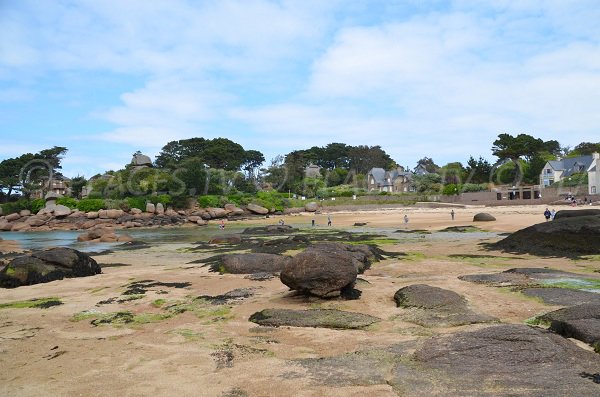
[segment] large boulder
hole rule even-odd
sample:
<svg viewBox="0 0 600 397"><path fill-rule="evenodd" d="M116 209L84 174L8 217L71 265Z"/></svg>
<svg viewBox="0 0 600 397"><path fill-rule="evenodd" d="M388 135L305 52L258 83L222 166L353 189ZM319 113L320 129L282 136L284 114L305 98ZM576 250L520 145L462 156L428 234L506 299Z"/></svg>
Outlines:
<svg viewBox="0 0 600 397"><path fill-rule="evenodd" d="M357 268L351 255L347 253L322 251L313 249L308 249L295 256L287 262L280 275L281 282L291 289L304 293L321 297L330 297L339 296L344 289L351 289L356 281L357 273Z"/></svg>
<svg viewBox="0 0 600 397"><path fill-rule="evenodd" d="M159 202L159 203L156 204L156 214L159 215L163 215L165 211L164 206L163 204Z"/></svg>
<svg viewBox="0 0 600 397"><path fill-rule="evenodd" d="M33 227L38 227L43 225L47 223L50 218L48 216L42 215L33 215L35 216L28 217L25 222L27 224Z"/></svg>
<svg viewBox="0 0 600 397"><path fill-rule="evenodd" d="M228 273L239 274L266 273L279 273L283 268L285 264L291 258L286 256L274 254L262 253L243 253L241 254L232 254L224 255L221 259L223 270Z"/></svg>
<svg viewBox="0 0 600 397"><path fill-rule="evenodd" d="M153 214L156 212L156 208L154 204L149 202L146 205L146 207L145 212Z"/></svg>
<svg viewBox="0 0 600 397"><path fill-rule="evenodd" d="M222 208L207 208L207 211L210 215L212 220L213 219L222 218L227 216L228 215L228 211Z"/></svg>
<svg viewBox="0 0 600 397"><path fill-rule="evenodd" d="M6 214L5 219L6 221L11 222L15 221L21 218L21 215L18 213L12 213L7 215Z"/></svg>
<svg viewBox="0 0 600 397"><path fill-rule="evenodd" d="M600 216L600 209L578 209L576 210L559 210L555 215L554 220L576 217L587 216Z"/></svg>
<svg viewBox="0 0 600 397"><path fill-rule="evenodd" d="M377 261L376 257L369 246L364 244L357 244L353 245L336 242L319 242L310 246L307 250L314 250L328 252L343 255L349 255L353 264L354 264L358 273L361 274L370 267L371 263Z"/></svg>
<svg viewBox="0 0 600 397"><path fill-rule="evenodd" d="M258 205L250 203L246 207L247 210L251 212L256 214L265 215L269 213L269 211L268 209Z"/></svg>
<svg viewBox="0 0 600 397"><path fill-rule="evenodd" d="M14 225L5 220L1 220L0 223L0 231L11 231L13 226Z"/></svg>
<svg viewBox="0 0 600 397"><path fill-rule="evenodd" d="M316 202L308 202L310 203L306 203L304 207L305 211L310 212L315 212L318 210L319 206L320 205Z"/></svg>
<svg viewBox="0 0 600 397"><path fill-rule="evenodd" d="M41 251L34 251L33 253L15 258L3 269L0 272L0 287L9 288L48 282L65 278L92 276L101 273L101 267L87 254L73 249L60 247Z"/></svg>
<svg viewBox="0 0 600 397"><path fill-rule="evenodd" d="M244 214L244 210L238 207L234 204L225 204L224 209L231 215L235 216L242 215Z"/></svg>
<svg viewBox="0 0 600 397"><path fill-rule="evenodd" d="M68 216L72 213L72 210L66 206L58 204L57 205L51 206L46 206L47 209L51 208L52 210L52 214L57 218L62 218Z"/></svg>
<svg viewBox="0 0 600 397"><path fill-rule="evenodd" d="M488 213L478 213L474 215L473 222L479 222L496 221L496 218L490 214Z"/></svg>
<svg viewBox="0 0 600 397"><path fill-rule="evenodd" d="M242 240L241 236L233 234L234 235L227 235L215 236L211 238L208 242L210 244L238 244L242 242Z"/></svg>
<svg viewBox="0 0 600 397"><path fill-rule="evenodd" d="M20 211L19 214L22 217L30 216L31 215L31 211L27 209L24 209Z"/></svg>
<svg viewBox="0 0 600 397"><path fill-rule="evenodd" d="M298 230L289 225L267 225L263 226L251 227L244 229L243 234L257 235L272 234L279 234L292 233Z"/></svg>
<svg viewBox="0 0 600 397"><path fill-rule="evenodd" d="M527 253L537 255L573 256L593 254L600 254L600 220L600 216L580 216L576 217L568 217L552 221L540 223L520 230L500 241L490 246L494 248L516 253Z"/></svg>
<svg viewBox="0 0 600 397"><path fill-rule="evenodd" d="M489 316L476 313L469 308L466 299L460 295L452 291L440 288L422 284L415 284L400 289L395 293L394 298L398 307L409 309L409 312L404 315L407 321L413 322L423 326L456 326L475 323L497 321L497 319Z"/></svg>

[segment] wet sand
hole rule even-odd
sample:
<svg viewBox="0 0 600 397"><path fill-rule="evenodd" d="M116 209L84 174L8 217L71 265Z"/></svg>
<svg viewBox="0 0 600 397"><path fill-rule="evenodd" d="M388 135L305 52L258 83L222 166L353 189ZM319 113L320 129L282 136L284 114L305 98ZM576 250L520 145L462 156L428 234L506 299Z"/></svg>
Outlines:
<svg viewBox="0 0 600 397"><path fill-rule="evenodd" d="M276 278L262 282L248 280L242 275L210 273L207 267L188 263L207 255L184 251L190 244L168 243L147 249L121 252L94 257L101 264L121 264L117 266L105 266L101 275L18 288L0 290L0 303L47 297L58 297L64 304L46 309L0 308L0 396L303 396L398 396L388 384L331 385L323 382L293 360L325 357L409 341L426 341L430 336L486 326L474 325L446 328L428 328L401 320L392 296L399 288L413 284L427 284L452 290L466 297L472 309L498 318L505 323L520 323L537 314L558 308L507 290L461 281L459 275L500 271L516 267L547 267L592 275L600 268L600 259L578 260L514 255L486 250L480 245L482 239L467 235L445 240L400 239L398 243L382 246L387 250L409 253L404 259L390 259L374 264L361 278L357 286L363 293L359 300L327 300L295 296ZM473 225L493 232L510 232L543 221L544 206L455 209L455 221L450 219L450 209L420 209L412 208L374 211L330 212L334 228L352 229L355 222L367 222L366 226L354 229L377 232L379 228L404 228L403 217L409 215L408 229L439 230L450 226ZM284 327L277 328L261 327L248 321L249 315L266 308L333 308L363 313L381 318L382 322L363 330L343 330ZM237 288L254 288L255 295L225 308L209 307L144 324L92 326L89 320L73 321L75 314L91 310L106 312L129 311L135 314L157 314L164 313L155 300L162 299L168 302L187 301L197 296L222 294ZM190 282L187 288L153 287L137 300L98 305L101 301L122 296L127 284L138 280L154 280L162 282ZM249 224L275 224L281 217L286 223L308 228L314 215L318 228L326 228L328 212L319 214L304 214L249 220ZM472 219L477 212L488 212L498 221L473 224ZM498 259L457 259L450 254L493 255Z"/></svg>

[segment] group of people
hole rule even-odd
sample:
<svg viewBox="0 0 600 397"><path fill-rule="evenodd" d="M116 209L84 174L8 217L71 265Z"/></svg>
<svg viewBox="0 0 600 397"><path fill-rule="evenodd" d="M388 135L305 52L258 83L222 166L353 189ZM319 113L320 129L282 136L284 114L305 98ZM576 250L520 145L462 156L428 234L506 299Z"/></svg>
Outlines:
<svg viewBox="0 0 600 397"><path fill-rule="evenodd" d="M547 207L544 212L544 216L547 222L548 221L554 220L555 214L556 216L556 211L553 209L550 211Z"/></svg>

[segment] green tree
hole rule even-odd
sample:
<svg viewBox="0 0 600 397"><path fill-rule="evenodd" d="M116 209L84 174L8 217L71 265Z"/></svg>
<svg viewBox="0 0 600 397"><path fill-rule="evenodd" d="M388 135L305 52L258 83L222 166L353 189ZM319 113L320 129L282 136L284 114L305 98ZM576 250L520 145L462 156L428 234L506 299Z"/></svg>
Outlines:
<svg viewBox="0 0 600 397"><path fill-rule="evenodd" d="M372 146L360 145L355 147L351 147L348 151L348 167L357 173L366 174L372 168L383 168L388 170L393 168L397 165L386 152L379 146Z"/></svg>
<svg viewBox="0 0 600 397"><path fill-rule="evenodd" d="M575 157L587 155L590 155L596 152L600 154L600 143L582 142L573 148L573 150L569 153L569 157Z"/></svg>
<svg viewBox="0 0 600 397"><path fill-rule="evenodd" d="M489 182L492 177L492 165L488 161L484 159L480 156L478 160L475 160L471 155L465 168L465 179L466 183L473 183L477 184Z"/></svg>
<svg viewBox="0 0 600 397"><path fill-rule="evenodd" d="M71 196L75 198L81 198L81 194L83 189L87 184L88 181L86 180L84 176L79 176L79 175L71 179L71 185L70 183L71 192Z"/></svg>
<svg viewBox="0 0 600 397"><path fill-rule="evenodd" d="M512 182L513 185L519 185L523 178L523 168L520 159L524 158L528 161L537 153L543 150L545 141L526 134L521 134L514 136L504 133L498 135L498 139L493 142L492 153L499 158L500 161L509 160L514 164L515 172L515 176Z"/></svg>
<svg viewBox="0 0 600 397"><path fill-rule="evenodd" d="M417 166L423 166L427 172L432 173L438 173L440 167L430 158L428 157L423 157L423 158L417 161Z"/></svg>

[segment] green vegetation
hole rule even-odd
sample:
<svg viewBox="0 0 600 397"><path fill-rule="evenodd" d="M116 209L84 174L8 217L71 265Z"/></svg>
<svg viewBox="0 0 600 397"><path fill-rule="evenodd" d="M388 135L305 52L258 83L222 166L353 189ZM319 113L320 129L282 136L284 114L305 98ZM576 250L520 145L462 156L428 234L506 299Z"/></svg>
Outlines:
<svg viewBox="0 0 600 397"><path fill-rule="evenodd" d="M184 329L176 329L168 331L169 334L173 334L182 336L183 337L188 341L195 341L203 338L202 334L200 333L194 332L193 330L182 328Z"/></svg>
<svg viewBox="0 0 600 397"><path fill-rule="evenodd" d="M48 308L53 306L57 306L63 304L59 298L53 297L48 297L46 298L38 298L22 301L18 301L0 304L0 309L11 308Z"/></svg>
<svg viewBox="0 0 600 397"><path fill-rule="evenodd" d="M77 204L77 209L84 212L98 211L105 208L105 201L101 199L95 199L87 198L89 199L84 199L80 200Z"/></svg>
<svg viewBox="0 0 600 397"><path fill-rule="evenodd" d="M56 200L57 204L66 206L67 207L71 209L76 209L79 202L75 199L70 197L61 197Z"/></svg>

